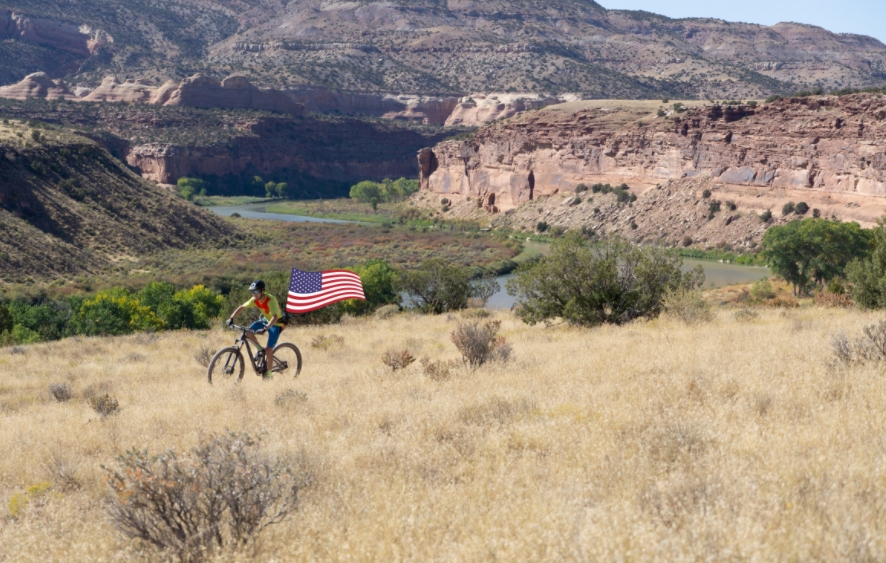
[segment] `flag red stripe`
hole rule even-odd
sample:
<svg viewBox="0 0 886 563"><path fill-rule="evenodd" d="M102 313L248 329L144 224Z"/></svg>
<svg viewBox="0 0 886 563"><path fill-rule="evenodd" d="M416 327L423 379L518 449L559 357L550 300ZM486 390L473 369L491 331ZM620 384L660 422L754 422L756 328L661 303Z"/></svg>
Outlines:
<svg viewBox="0 0 886 563"><path fill-rule="evenodd" d="M365 299L362 283L358 274L345 270L331 270L321 272L321 281L322 287L321 291L309 294L300 294L289 291L285 310L292 313L304 313L324 307L335 302L347 299Z"/></svg>

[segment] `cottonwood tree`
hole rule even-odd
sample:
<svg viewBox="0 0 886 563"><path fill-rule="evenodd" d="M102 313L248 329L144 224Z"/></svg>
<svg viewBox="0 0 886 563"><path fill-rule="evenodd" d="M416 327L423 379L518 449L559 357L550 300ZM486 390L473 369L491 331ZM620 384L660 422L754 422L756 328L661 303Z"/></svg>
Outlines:
<svg viewBox="0 0 886 563"><path fill-rule="evenodd" d="M842 223L826 219L807 218L801 221L794 221L782 226L771 227L765 234L762 243L762 256L766 259L774 273L792 285L794 295L806 295L813 286L821 286L836 277L843 277L848 264L854 260L866 257L870 251L871 243L870 232L862 229L856 222Z"/></svg>
<svg viewBox="0 0 886 563"><path fill-rule="evenodd" d="M424 312L436 314L467 308L469 299L478 299L485 302L501 288L492 276L472 281L469 270L452 265L441 259L433 259L424 262L416 271L402 273L397 284L399 291L403 292L416 308Z"/></svg>
<svg viewBox="0 0 886 563"><path fill-rule="evenodd" d="M536 263L521 267L506 285L508 292L517 297L517 313L526 323L549 322L559 318L576 325L591 326L606 323L621 324L643 316L656 318L662 311L664 298L668 293L697 290L704 283L704 274L700 265L688 272L682 272L682 260L675 249L636 246L622 239L613 239L594 246L589 246L577 232L553 243L550 255Z"/></svg>

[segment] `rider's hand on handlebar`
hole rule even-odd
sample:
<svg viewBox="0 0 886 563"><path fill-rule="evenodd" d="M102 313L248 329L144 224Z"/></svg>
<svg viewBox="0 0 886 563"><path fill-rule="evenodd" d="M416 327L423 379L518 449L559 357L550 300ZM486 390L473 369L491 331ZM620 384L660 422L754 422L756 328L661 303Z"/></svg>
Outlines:
<svg viewBox="0 0 886 563"><path fill-rule="evenodd" d="M229 328L233 327L234 323L233 319L231 319L229 318L226 322L226 326Z"/></svg>
<svg viewBox="0 0 886 563"><path fill-rule="evenodd" d="M256 336L257 335L261 335L265 333L266 331L266 329L265 328L261 328L255 331Z"/></svg>

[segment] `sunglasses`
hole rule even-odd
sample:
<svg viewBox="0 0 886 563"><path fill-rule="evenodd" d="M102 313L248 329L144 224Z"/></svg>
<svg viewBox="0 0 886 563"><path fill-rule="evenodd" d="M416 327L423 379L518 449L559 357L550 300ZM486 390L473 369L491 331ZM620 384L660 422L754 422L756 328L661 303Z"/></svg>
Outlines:
<svg viewBox="0 0 886 563"><path fill-rule="evenodd" d="M254 295L260 295L261 293L261 291L252 291L251 293Z"/></svg>

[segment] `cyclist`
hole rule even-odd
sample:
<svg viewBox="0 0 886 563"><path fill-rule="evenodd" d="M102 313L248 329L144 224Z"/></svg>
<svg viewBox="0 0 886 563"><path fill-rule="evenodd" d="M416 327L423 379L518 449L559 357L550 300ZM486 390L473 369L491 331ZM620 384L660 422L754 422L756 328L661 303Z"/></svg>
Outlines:
<svg viewBox="0 0 886 563"><path fill-rule="evenodd" d="M253 296L250 300L238 307L227 321L227 326L231 327L234 323L234 318L245 309L255 307L260 310L263 318L252 324L249 328L259 335L268 332L268 342L265 349L266 357L266 368L263 377L270 377L270 369L273 365L273 350L285 325L279 321L281 317L281 312L278 302L274 296L265 293L265 283L261 280L256 280L250 285L249 290ZM254 334L245 335L257 345L260 346Z"/></svg>

